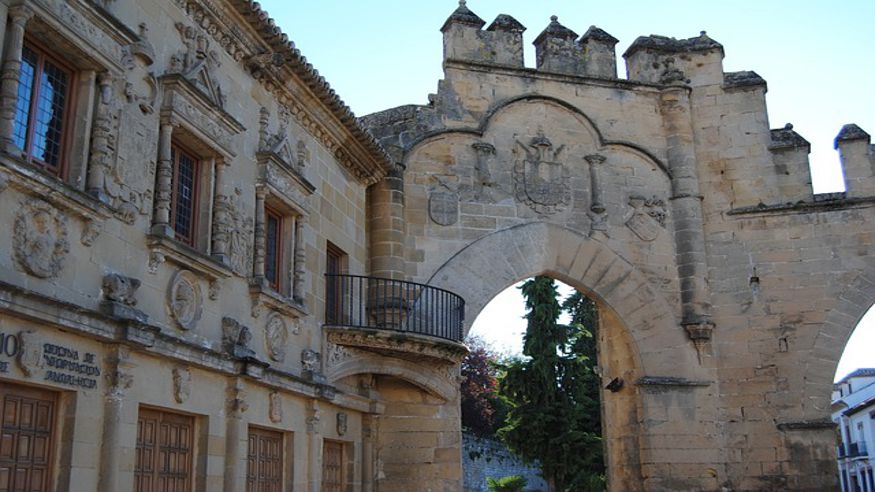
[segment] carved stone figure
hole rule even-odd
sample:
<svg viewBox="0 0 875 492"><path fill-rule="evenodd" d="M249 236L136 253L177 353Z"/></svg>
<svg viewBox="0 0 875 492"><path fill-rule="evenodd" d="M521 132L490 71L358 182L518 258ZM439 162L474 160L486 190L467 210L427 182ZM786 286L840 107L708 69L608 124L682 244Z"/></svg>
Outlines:
<svg viewBox="0 0 875 492"><path fill-rule="evenodd" d="M265 340L268 356L273 360L277 362L284 362L286 354L286 347L288 339L288 329L282 316L277 313L272 313L268 319L265 328Z"/></svg>
<svg viewBox="0 0 875 492"><path fill-rule="evenodd" d="M191 374L189 369L184 367L176 367L172 370L174 398L178 403L184 403L189 398L191 389Z"/></svg>
<svg viewBox="0 0 875 492"><path fill-rule="evenodd" d="M268 416L272 423L281 423L283 419L282 399L278 391L272 391L269 395L269 405Z"/></svg>
<svg viewBox="0 0 875 492"><path fill-rule="evenodd" d="M564 144L556 148L540 129L537 135L527 144L516 141L518 148L524 152L524 156L519 156L516 160L513 171L515 192L518 200L525 203L538 213L546 215L554 213L561 207L569 203L571 196L566 167L559 159L565 147Z"/></svg>
<svg viewBox="0 0 875 492"><path fill-rule="evenodd" d="M104 275L102 286L104 299L130 306L135 306L137 303L135 296L137 290L141 284L140 280L118 274L113 274Z"/></svg>
<svg viewBox="0 0 875 492"><path fill-rule="evenodd" d="M224 107L226 97L212 71L221 65L218 55L215 51L210 49L210 38L197 27L177 22L175 26L182 39L185 49L172 56L169 72L180 74L193 84L219 108Z"/></svg>
<svg viewBox="0 0 875 492"><path fill-rule="evenodd" d="M41 375L45 367L45 362L43 356L43 341L39 334L29 330L20 332L18 336L21 345L17 361L19 366L26 377L37 378Z"/></svg>
<svg viewBox="0 0 875 492"><path fill-rule="evenodd" d="M188 330L195 328L202 315L202 307L203 301L201 288L197 278L192 272L185 270L181 270L176 273L169 286L167 302L171 314L181 329Z"/></svg>
<svg viewBox="0 0 875 492"><path fill-rule="evenodd" d="M304 349L301 354L302 372L304 377L316 383L322 383L325 381L325 377L320 373L321 355L320 353L310 349Z"/></svg>
<svg viewBox="0 0 875 492"><path fill-rule="evenodd" d="M227 317L223 317L222 321L223 345L224 349L231 355L238 358L243 358L254 357L254 351L249 348L251 342L252 334L248 327L244 326L232 318Z"/></svg>
<svg viewBox="0 0 875 492"><path fill-rule="evenodd" d="M80 239L81 243L86 246L91 246L102 231L103 226L101 221L91 219L93 220L87 220L83 226L83 228Z"/></svg>
<svg viewBox="0 0 875 492"><path fill-rule="evenodd" d="M241 191L238 187L232 195L221 195L217 205L216 216L218 232L227 239L230 268L241 276L251 275L252 269L252 260L254 225L253 218L246 214L240 204Z"/></svg>
<svg viewBox="0 0 875 492"><path fill-rule="evenodd" d="M63 266L63 262L69 250L69 244L67 238L67 219L65 215L46 202L38 199L31 199L22 205L15 218L13 234L13 242L15 258L25 271L37 277L44 278L51 278L58 275Z"/></svg>
<svg viewBox="0 0 875 492"><path fill-rule="evenodd" d="M348 430L348 415L343 412L338 412L336 416L336 430L338 435L342 436L346 434Z"/></svg>

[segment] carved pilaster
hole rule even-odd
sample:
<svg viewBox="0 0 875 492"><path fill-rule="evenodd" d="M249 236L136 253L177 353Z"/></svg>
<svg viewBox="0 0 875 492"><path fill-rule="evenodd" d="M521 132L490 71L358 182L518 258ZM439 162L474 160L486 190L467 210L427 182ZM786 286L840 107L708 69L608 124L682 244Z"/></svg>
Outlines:
<svg viewBox="0 0 875 492"><path fill-rule="evenodd" d="M91 144L86 191L102 202L109 203L111 199L106 192L106 175L109 168L111 128L111 121L110 108L112 85L114 80L110 74L103 72L98 77L98 83L99 87L97 104L91 138Z"/></svg>
<svg viewBox="0 0 875 492"><path fill-rule="evenodd" d="M3 55L3 67L0 73L0 140L5 151L9 153L20 153L21 149L16 146L13 140L14 121L18 94L19 78L25 29L27 22L35 15L31 8L25 5L17 5L9 8L8 14L10 22L5 37L5 49Z"/></svg>
<svg viewBox="0 0 875 492"><path fill-rule="evenodd" d="M305 260L305 251L303 235L305 219L301 216L295 217L294 255L292 269L292 291L291 296L296 303L303 305L305 292L304 291Z"/></svg>
<svg viewBox="0 0 875 492"><path fill-rule="evenodd" d="M98 486L98 492L113 492L119 489L119 479L120 455L119 450L123 444L120 429L122 414L126 391L132 386L134 379L132 366L129 361L129 350L127 346L118 345L111 347L105 361L107 371L105 376L106 380L106 391L104 405L101 455L100 464L100 480Z"/></svg>
<svg viewBox="0 0 875 492"><path fill-rule="evenodd" d="M159 156L156 171L155 204L152 230L153 234L169 237L174 236L170 223L170 211L172 191L172 176L173 172L172 153L172 142L173 124L168 122L161 125L159 140Z"/></svg>
<svg viewBox="0 0 875 492"><path fill-rule="evenodd" d="M245 475L242 462L243 450L246 443L245 423L242 416L248 409L249 405L246 399L246 394L242 380L234 378L228 386L226 403L227 418L224 486L225 492L235 492L242 489L239 476Z"/></svg>
<svg viewBox="0 0 875 492"><path fill-rule="evenodd" d="M216 162L215 159L211 159L208 165L215 170L212 236L212 257L224 264L228 264L230 261L228 257L228 237L231 219L229 208L231 204L231 198L224 193L225 170L226 166L225 161Z"/></svg>
<svg viewBox="0 0 875 492"><path fill-rule="evenodd" d="M256 186L256 199L255 228L254 268L253 275L257 282L261 283L264 279L265 271L266 241L265 208L266 188L262 185Z"/></svg>

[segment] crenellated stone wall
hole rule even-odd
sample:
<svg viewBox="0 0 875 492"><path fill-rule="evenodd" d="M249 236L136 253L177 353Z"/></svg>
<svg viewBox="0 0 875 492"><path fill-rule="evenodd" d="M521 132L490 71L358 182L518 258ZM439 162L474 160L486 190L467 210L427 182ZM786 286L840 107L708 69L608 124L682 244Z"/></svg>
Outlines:
<svg viewBox="0 0 875 492"><path fill-rule="evenodd" d="M405 264L408 277L460 293L466 300L466 324L470 324L490 299L512 283L539 274L551 275L597 299L606 329L600 340L602 381L622 380L623 386L602 394L611 490L821 490L836 487L829 407L830 381L848 335L875 298L872 173L874 149L866 132L854 125L844 126L836 140L848 187L845 193L813 195L808 164L809 143L791 128L770 129L765 102L766 82L753 71L723 72L724 47L703 32L686 40L649 35L636 39L625 53L626 77L618 78L613 36L593 26L581 37L554 18L536 38L535 69L525 67L518 48L524 26L503 13L488 27L463 1L444 23L444 76L428 106L399 106L361 119L384 146L396 149L404 171Z"/></svg>

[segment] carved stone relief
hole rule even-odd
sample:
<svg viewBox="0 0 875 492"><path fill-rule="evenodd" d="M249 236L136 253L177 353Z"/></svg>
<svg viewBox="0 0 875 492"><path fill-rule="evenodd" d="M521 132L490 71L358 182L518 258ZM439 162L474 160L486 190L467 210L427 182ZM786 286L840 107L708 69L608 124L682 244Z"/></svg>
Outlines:
<svg viewBox="0 0 875 492"><path fill-rule="evenodd" d="M302 351L301 356L302 370L309 372L318 372L321 359L321 354L318 352L311 349L306 349Z"/></svg>
<svg viewBox="0 0 875 492"><path fill-rule="evenodd" d="M272 313L269 317L265 326L265 340L268 356L273 360L280 363L284 362L286 354L286 347L288 339L288 328L282 316L277 313Z"/></svg>
<svg viewBox="0 0 875 492"><path fill-rule="evenodd" d="M336 431L339 436L342 436L346 434L348 430L348 415L343 412L338 412L336 416Z"/></svg>
<svg viewBox="0 0 875 492"><path fill-rule="evenodd" d="M626 226L642 240L649 242L656 239L661 229L665 227L667 212L666 206L664 201L655 197L649 199L639 196L629 196L629 204L632 208L632 212L626 222Z"/></svg>
<svg viewBox="0 0 875 492"><path fill-rule="evenodd" d="M175 26L183 42L185 49L172 56L168 72L179 74L184 77L202 92L215 106L220 108L224 107L226 97L213 73L221 64L217 52L210 49L210 39L200 28L182 23L178 21Z"/></svg>
<svg viewBox="0 0 875 492"><path fill-rule="evenodd" d="M254 357L255 353L250 347L252 337L251 330L234 319L227 317L222 317L222 342L224 350L230 355L237 358L245 358Z"/></svg>
<svg viewBox="0 0 875 492"><path fill-rule="evenodd" d="M51 278L57 276L63 267L63 263L69 251L69 244L67 238L67 219L65 215L46 202L38 199L31 199L23 204L16 215L13 229L13 240L14 256L21 267L30 274L42 278Z"/></svg>
<svg viewBox="0 0 875 492"><path fill-rule="evenodd" d="M185 403L189 398L191 390L191 374L189 369L184 367L176 367L172 370L173 384L173 394L174 398L177 403Z"/></svg>
<svg viewBox="0 0 875 492"><path fill-rule="evenodd" d="M252 262L254 222L252 217L245 214L241 203L241 190L237 187L232 195L220 195L217 204L216 217L218 233L225 236L228 246L230 268L236 273L242 276L249 276L252 272Z"/></svg>
<svg viewBox="0 0 875 492"><path fill-rule="evenodd" d="M86 246L91 246L102 231L103 226L101 221L91 219L85 221L80 238L81 243Z"/></svg>
<svg viewBox="0 0 875 492"><path fill-rule="evenodd" d="M203 304L202 291L198 279L192 272L185 270L180 270L174 276L169 285L167 301L170 312L180 328L184 330L194 329L201 317Z"/></svg>
<svg viewBox="0 0 875 492"><path fill-rule="evenodd" d="M272 423L281 423L283 419L283 415L282 402L281 395L276 391L272 391L269 395L269 407L268 414L269 418Z"/></svg>
<svg viewBox="0 0 875 492"><path fill-rule="evenodd" d="M353 357L353 354L351 350L341 345L328 342L327 359L327 365L331 367L335 366Z"/></svg>
<svg viewBox="0 0 875 492"><path fill-rule="evenodd" d="M449 226L454 224L458 221L459 211L459 194L455 192L446 190L448 191L432 191L429 195L428 207L430 219L441 226Z"/></svg>
<svg viewBox="0 0 875 492"><path fill-rule="evenodd" d="M140 280L118 274L112 274L104 275L102 285L103 299L129 306L134 306L138 303L135 297L137 290L141 284Z"/></svg>
<svg viewBox="0 0 875 492"><path fill-rule="evenodd" d="M546 215L555 213L570 202L571 196L570 187L568 183L568 172L565 165L560 159L565 146L554 147L553 143L544 135L543 131L539 131L537 136L531 139L527 145L517 140L514 152L517 156L513 167L514 189L517 199L526 204L539 214Z"/></svg>
<svg viewBox="0 0 875 492"><path fill-rule="evenodd" d="M19 333L19 340L21 345L17 361L20 368L25 376L38 379L42 374L45 367L45 361L43 357L43 340L37 332L28 330Z"/></svg>

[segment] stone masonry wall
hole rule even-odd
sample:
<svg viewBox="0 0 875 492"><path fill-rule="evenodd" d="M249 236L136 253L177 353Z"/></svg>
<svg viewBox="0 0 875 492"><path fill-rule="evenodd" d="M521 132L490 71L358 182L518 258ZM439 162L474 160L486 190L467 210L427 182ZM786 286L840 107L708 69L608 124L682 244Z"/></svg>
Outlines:
<svg viewBox="0 0 875 492"><path fill-rule="evenodd" d="M487 492L486 479L491 478L497 479L509 476L518 475L527 479L526 491L547 491L546 481L540 476L540 468L535 465L528 465L508 450L505 445L497 441L478 437L468 433L462 433L462 459L464 492Z"/></svg>

